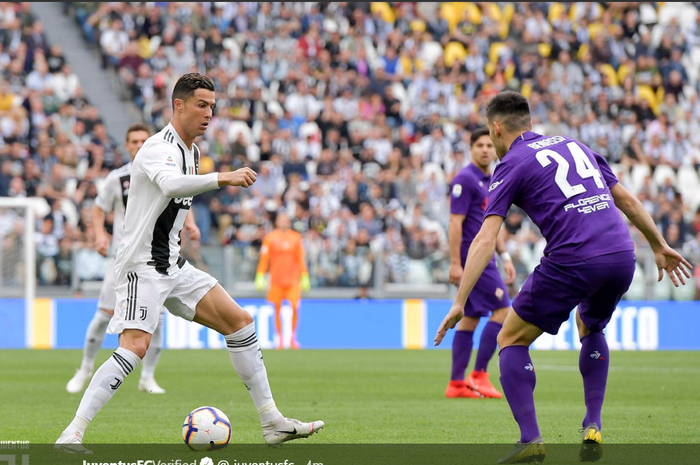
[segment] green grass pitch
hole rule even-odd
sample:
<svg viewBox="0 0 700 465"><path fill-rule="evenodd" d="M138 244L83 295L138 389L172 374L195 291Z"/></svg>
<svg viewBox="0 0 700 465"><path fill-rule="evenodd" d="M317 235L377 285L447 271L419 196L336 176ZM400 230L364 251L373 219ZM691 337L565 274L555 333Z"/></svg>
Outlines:
<svg viewBox="0 0 700 465"><path fill-rule="evenodd" d="M520 436L505 399L447 399L443 396L450 370L450 351L368 350L318 350L282 351L266 350L265 360L275 401L285 415L307 421L321 419L327 423L324 431L308 441L321 444L405 444L514 443ZM137 392L139 369L131 375L87 430L85 443L180 443L181 424L189 411L204 404L218 407L228 415L233 425L232 443L263 444L258 417L249 395L234 372L226 350L164 350L155 378L168 392L162 396ZM613 352L606 401L603 412L603 430L605 443L697 443L700 420L700 352ZM79 350L2 350L0 354L0 440L28 440L32 443L53 443L73 417L82 395L69 395L64 388L80 361ZM579 430L584 411L577 352L532 351L538 379L535 397L541 431L547 443L579 443ZM496 358L490 364L494 386L499 387ZM112 352L102 349L97 360L98 367Z"/></svg>

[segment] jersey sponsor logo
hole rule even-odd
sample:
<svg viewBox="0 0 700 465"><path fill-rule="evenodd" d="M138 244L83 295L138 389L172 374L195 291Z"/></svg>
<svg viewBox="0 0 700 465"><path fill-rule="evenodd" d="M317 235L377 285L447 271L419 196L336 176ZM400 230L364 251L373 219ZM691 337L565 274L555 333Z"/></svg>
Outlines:
<svg viewBox="0 0 700 465"><path fill-rule="evenodd" d="M489 192L493 191L495 189L504 182L504 180L500 180L500 181L492 183L489 187Z"/></svg>
<svg viewBox="0 0 700 465"><path fill-rule="evenodd" d="M148 310L146 306L142 306L139 308L140 312L140 318L143 322L146 319Z"/></svg>
<svg viewBox="0 0 700 465"><path fill-rule="evenodd" d="M576 209L579 213L588 214L598 211L610 208L610 201L612 201L611 195L607 194L603 194L581 199L576 202L569 204L564 207L566 212L572 209Z"/></svg>
<svg viewBox="0 0 700 465"><path fill-rule="evenodd" d="M188 197L184 198L174 198L173 200L176 205L181 205L188 208L192 205L193 197Z"/></svg>
<svg viewBox="0 0 700 465"><path fill-rule="evenodd" d="M547 147L558 144L567 140L561 136L555 136L549 138L534 142L526 145L529 147L535 149L539 149Z"/></svg>
<svg viewBox="0 0 700 465"><path fill-rule="evenodd" d="M455 184L452 189L452 193L453 197L458 198L461 196L462 192L462 186L459 184Z"/></svg>

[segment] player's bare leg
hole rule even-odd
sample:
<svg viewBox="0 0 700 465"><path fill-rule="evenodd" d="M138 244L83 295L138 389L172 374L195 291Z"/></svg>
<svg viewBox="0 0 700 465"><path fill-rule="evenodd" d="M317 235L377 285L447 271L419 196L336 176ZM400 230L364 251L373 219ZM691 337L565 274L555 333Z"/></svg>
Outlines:
<svg viewBox="0 0 700 465"><path fill-rule="evenodd" d="M531 360L528 349L531 343L544 332L539 328L519 317L514 310L507 314L498 337L498 343L501 348L499 354L500 376L501 384L514 417L519 426L521 433L520 439L514 450L498 463L515 463L526 457L532 461L542 461L544 457L544 447L537 421L533 394L536 382L535 368Z"/></svg>
<svg viewBox="0 0 700 465"><path fill-rule="evenodd" d="M290 305L292 309L292 324L291 347L293 349L299 349L300 347L296 337L296 333L298 322L298 311L300 302L298 301L290 301Z"/></svg>
<svg viewBox="0 0 700 465"><path fill-rule="evenodd" d="M583 379L586 414L582 423L582 446L579 453L580 461L597 461L602 457L601 412L605 394L609 365L609 351L607 343L602 332L592 332L586 327L577 310L576 321L582 346L580 351L579 364L580 371Z"/></svg>
<svg viewBox="0 0 700 465"><path fill-rule="evenodd" d="M248 390L260 416L264 438L267 444L277 444L295 439L308 437L324 427L324 421L316 421L305 423L284 417L277 408L273 399L260 346L255 331L254 321L251 315L242 309L218 283L197 303L194 321L213 329L224 336L234 368Z"/></svg>
<svg viewBox="0 0 700 465"><path fill-rule="evenodd" d="M445 392L446 398L480 398L483 396L475 392L466 384L465 377L465 371L469 363L473 344L473 333L479 323L479 318L475 317L463 317L456 326L456 331L454 335L452 347L452 362L451 377Z"/></svg>
<svg viewBox="0 0 700 465"><path fill-rule="evenodd" d="M61 434L55 445L56 449L67 453L88 454L93 453L82 446L82 439L88 425L113 396L126 378L140 363L147 351L151 337L149 333L136 329L125 329L120 336L120 346L107 361L100 366L93 376L82 398L74 419Z"/></svg>
<svg viewBox="0 0 700 465"><path fill-rule="evenodd" d="M492 314L481 335L474 370L466 379L467 386L487 398L502 398L502 393L495 389L489 378L490 376L487 370L488 365L495 352L497 345L497 337L501 329L509 308L505 307L493 311Z"/></svg>
<svg viewBox="0 0 700 465"><path fill-rule="evenodd" d="M280 350L284 348L284 344L282 328L281 316L281 312L282 302L274 302L275 316L275 323L276 333L278 337L278 342L277 349Z"/></svg>

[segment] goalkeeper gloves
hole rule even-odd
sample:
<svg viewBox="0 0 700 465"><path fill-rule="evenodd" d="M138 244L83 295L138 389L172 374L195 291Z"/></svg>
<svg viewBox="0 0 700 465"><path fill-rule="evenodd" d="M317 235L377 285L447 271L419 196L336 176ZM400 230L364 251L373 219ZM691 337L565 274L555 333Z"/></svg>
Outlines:
<svg viewBox="0 0 700 465"><path fill-rule="evenodd" d="M300 283L302 292L307 293L309 292L310 288L310 282L308 273L304 273L301 277L301 281Z"/></svg>
<svg viewBox="0 0 700 465"><path fill-rule="evenodd" d="M264 292L264 291L267 286L267 285L264 273L257 273L255 279L255 286L258 292Z"/></svg>

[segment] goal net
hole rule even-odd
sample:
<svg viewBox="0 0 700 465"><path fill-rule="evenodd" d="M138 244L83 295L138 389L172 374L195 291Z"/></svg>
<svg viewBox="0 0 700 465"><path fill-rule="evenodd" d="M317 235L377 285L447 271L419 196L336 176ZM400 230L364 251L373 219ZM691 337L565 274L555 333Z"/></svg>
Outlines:
<svg viewBox="0 0 700 465"><path fill-rule="evenodd" d="M33 314L33 306L36 293L36 251L35 240L36 218L47 213L47 205L45 199L31 198L18 198L0 197L0 298L24 298L28 317Z"/></svg>

